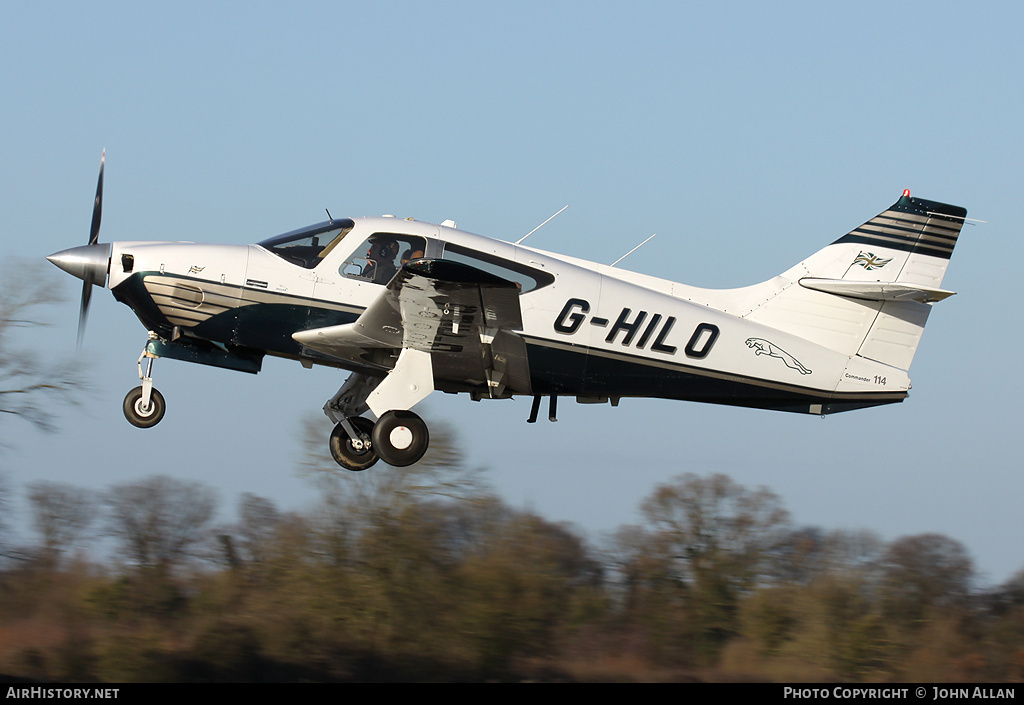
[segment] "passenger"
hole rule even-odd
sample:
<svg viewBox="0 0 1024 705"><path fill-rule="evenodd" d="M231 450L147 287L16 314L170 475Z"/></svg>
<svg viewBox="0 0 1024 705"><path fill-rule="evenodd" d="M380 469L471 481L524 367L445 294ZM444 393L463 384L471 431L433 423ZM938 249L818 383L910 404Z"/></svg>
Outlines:
<svg viewBox="0 0 1024 705"><path fill-rule="evenodd" d="M425 252L421 249L408 248L403 254L401 258L401 265L404 265L411 261L419 259L423 257Z"/></svg>

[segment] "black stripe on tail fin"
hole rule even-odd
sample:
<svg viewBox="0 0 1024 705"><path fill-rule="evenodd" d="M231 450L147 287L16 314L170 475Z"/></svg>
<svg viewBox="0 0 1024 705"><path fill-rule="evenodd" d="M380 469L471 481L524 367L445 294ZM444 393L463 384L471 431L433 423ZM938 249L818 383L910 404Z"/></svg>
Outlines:
<svg viewBox="0 0 1024 705"><path fill-rule="evenodd" d="M967 213L965 208L923 199L911 197L909 191L904 191L903 196L891 207L838 240L833 244L854 243L877 246L946 259L950 258Z"/></svg>

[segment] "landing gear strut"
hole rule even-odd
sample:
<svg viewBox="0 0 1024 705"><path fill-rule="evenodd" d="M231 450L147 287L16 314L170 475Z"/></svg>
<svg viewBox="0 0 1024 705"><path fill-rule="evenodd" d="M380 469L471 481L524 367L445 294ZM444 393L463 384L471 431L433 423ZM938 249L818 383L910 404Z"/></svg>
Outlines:
<svg viewBox="0 0 1024 705"><path fill-rule="evenodd" d="M162 420L166 410L166 404L163 396L152 384L152 368L156 356L144 350L138 361L138 368L141 385L131 390L126 396L123 403L123 412L127 420L133 425L140 428L149 428L154 426ZM143 374L142 363L145 358L147 362L146 370Z"/></svg>

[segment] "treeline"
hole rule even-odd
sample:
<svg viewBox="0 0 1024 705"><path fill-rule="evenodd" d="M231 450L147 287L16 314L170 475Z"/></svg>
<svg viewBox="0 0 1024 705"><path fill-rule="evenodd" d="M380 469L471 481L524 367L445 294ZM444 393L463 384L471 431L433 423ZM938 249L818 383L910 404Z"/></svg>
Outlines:
<svg viewBox="0 0 1024 705"><path fill-rule="evenodd" d="M431 459L405 471L381 467L366 473L339 475L314 462L306 470L322 485L321 503L307 512L284 512L270 499L247 494L239 498L235 523L216 526L217 497L208 486L164 477L146 478L96 493L63 484L33 483L24 494L33 520L35 543L19 546L7 530L0 584L0 673L17 677L69 681L623 680L1008 681L1024 680L1024 571L999 588L976 589L971 558L960 542L929 533L885 543L866 532L831 532L794 525L778 497L766 489L748 489L722 475L677 477L656 490L642 505L643 521L592 544L575 529L502 504L461 464L453 447L443 443ZM7 509L18 499L8 487Z"/></svg>

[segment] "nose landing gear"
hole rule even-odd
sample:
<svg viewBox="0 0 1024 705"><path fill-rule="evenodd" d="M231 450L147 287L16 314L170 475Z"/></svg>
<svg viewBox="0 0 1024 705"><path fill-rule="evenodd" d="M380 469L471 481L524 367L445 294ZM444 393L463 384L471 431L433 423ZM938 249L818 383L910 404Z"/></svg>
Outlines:
<svg viewBox="0 0 1024 705"><path fill-rule="evenodd" d="M139 428L149 428L154 426L163 419L166 409L166 405L163 395L153 387L151 375L154 361L158 357L148 352L148 348L143 351L138 361L138 368L141 385L131 390L126 396L123 403L123 412L128 422ZM142 361L147 360L146 370L143 374Z"/></svg>

